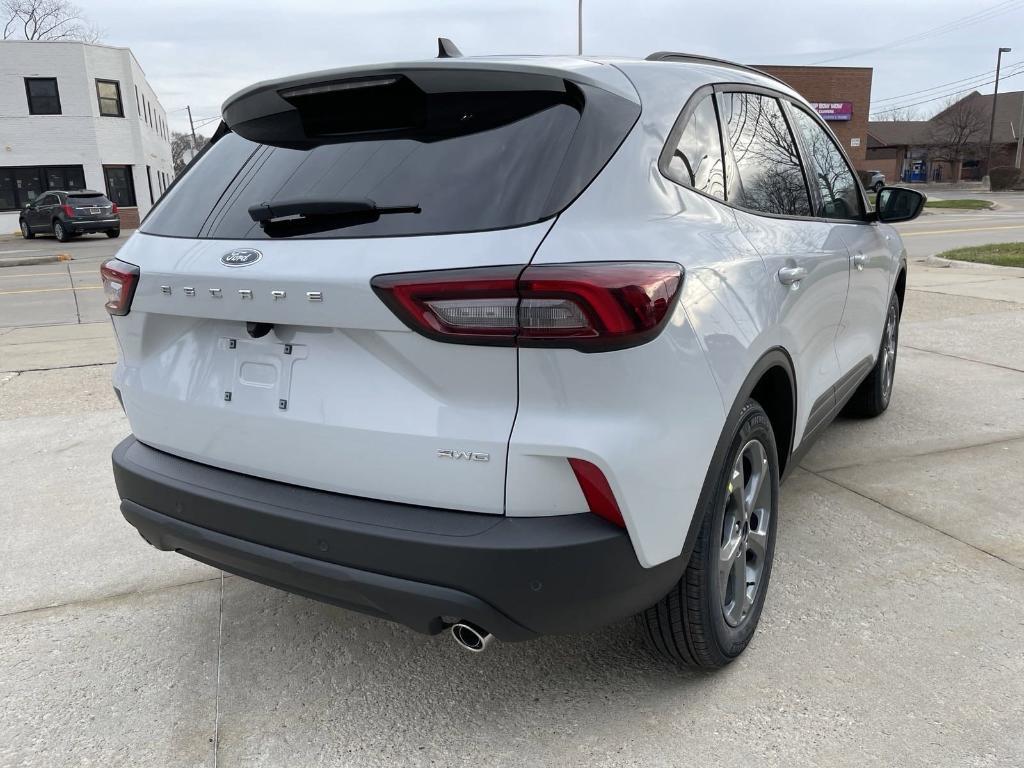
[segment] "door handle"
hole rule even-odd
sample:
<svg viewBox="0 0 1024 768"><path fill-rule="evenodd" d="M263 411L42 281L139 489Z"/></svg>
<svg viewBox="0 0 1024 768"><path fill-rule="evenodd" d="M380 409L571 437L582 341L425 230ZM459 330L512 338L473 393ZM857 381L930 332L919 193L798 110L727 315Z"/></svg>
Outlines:
<svg viewBox="0 0 1024 768"><path fill-rule="evenodd" d="M858 271L862 271L867 261L866 255L862 253L858 253L853 256L853 263L855 267Z"/></svg>
<svg viewBox="0 0 1024 768"><path fill-rule="evenodd" d="M807 270L803 267L796 266L794 267L784 267L779 270L778 277L781 283L785 285L792 285L800 281L807 276Z"/></svg>

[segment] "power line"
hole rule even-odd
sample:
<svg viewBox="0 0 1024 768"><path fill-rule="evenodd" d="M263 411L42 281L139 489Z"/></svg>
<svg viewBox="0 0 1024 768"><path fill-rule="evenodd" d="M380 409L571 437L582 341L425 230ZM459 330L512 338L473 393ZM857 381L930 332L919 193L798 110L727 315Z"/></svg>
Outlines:
<svg viewBox="0 0 1024 768"><path fill-rule="evenodd" d="M819 65L890 49L899 46L925 39L931 36L943 35L992 18L1019 7L1024 0L1003 0L995 5L981 11L975 12L922 32L892 41L883 45L813 62L812 65Z"/></svg>
<svg viewBox="0 0 1024 768"><path fill-rule="evenodd" d="M914 97L949 86L986 77L993 76L996 70L992 69L978 74L945 83L924 89L919 89L915 91L894 96L873 100L873 104L878 104L882 102L886 102L908 97ZM1009 69L1019 64L1024 63L1024 59L1021 59L1007 64L1005 68Z"/></svg>
<svg viewBox="0 0 1024 768"><path fill-rule="evenodd" d="M908 108L932 102L941 99L964 93L968 90L974 90L978 87L994 83L994 79L967 89L959 89L955 91L944 93L934 97L920 101L892 106L887 108L880 113L876 112L876 116L885 112ZM1000 76L1000 82L1018 75L1024 74L1024 66L1010 74Z"/></svg>

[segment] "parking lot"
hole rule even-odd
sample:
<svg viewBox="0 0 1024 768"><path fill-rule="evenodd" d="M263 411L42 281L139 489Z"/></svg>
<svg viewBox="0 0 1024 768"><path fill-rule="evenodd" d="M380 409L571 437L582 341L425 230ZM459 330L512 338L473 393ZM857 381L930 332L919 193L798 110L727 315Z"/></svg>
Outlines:
<svg viewBox="0 0 1024 768"><path fill-rule="evenodd" d="M1020 503L1024 489L1024 270L938 267L922 260L943 247L1024 238L1024 201L1007 195L994 213L930 214L902 227L912 259L892 406L881 419L834 423L783 487L775 570L761 626L749 650L732 666L713 675L676 670L648 653L631 621L591 634L494 645L483 655L464 653L447 636L425 637L395 625L263 587L145 544L121 517L110 471L109 451L129 430L109 384L116 348L98 289L97 264L124 242L90 239L60 246L77 257L69 263L0 268L0 561L0 766L343 766L424 765L1019 766L1024 764L1024 536ZM0 244L0 255L26 246L9 239Z"/></svg>

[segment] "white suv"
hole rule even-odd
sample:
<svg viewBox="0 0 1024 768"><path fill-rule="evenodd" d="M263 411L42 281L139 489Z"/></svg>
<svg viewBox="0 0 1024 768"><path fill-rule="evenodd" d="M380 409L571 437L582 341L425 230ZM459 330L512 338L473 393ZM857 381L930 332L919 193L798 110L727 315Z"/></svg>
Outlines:
<svg viewBox="0 0 1024 768"><path fill-rule="evenodd" d="M780 480L839 410L877 416L889 403L907 266L900 238L886 222L914 218L925 201L918 192L886 187L873 212L843 151L807 102L784 84L749 67L682 54L657 54L644 61L570 58L456 58L330 71L257 84L228 99L214 142L170 189L121 252L102 269L121 356L113 379L134 433L113 450L122 513L149 543L273 586L436 633L448 628L464 647L481 651L489 642L587 630L635 614L655 649L675 660L713 668L733 660L750 641L765 599L774 550Z"/></svg>

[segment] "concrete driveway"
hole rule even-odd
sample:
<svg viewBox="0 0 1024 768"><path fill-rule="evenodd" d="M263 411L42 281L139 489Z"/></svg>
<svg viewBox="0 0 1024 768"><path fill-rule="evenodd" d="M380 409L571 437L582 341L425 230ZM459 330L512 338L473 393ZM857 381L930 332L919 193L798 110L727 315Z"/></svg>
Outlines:
<svg viewBox="0 0 1024 768"><path fill-rule="evenodd" d="M120 515L110 473L109 450L129 430L108 383L115 348L107 323L0 328L0 707L1 766L619 766L1019 766L1024 764L1024 529L1021 524L1024 472L1024 276L1003 270L939 269L913 263L892 407L880 420L836 422L784 486L776 565L761 627L746 655L717 675L675 670L647 653L630 621L588 635L495 645L484 655L465 654L445 636L424 637L397 626L266 588L145 545Z"/></svg>

